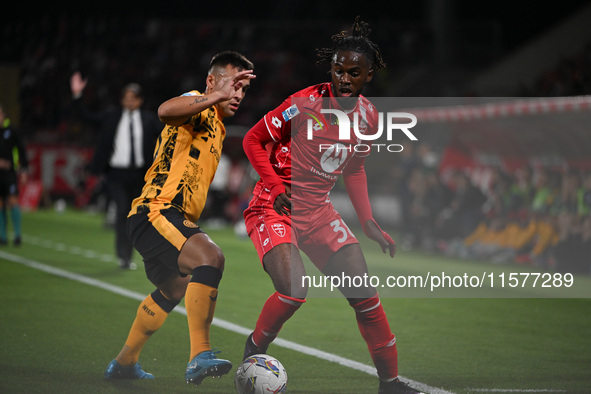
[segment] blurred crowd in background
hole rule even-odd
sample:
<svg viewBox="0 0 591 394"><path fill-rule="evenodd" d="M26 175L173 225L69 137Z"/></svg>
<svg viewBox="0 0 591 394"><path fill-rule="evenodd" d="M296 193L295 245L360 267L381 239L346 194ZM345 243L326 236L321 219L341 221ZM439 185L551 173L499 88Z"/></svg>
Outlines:
<svg viewBox="0 0 591 394"><path fill-rule="evenodd" d="M398 239L399 246L404 250L418 249L429 252L441 252L448 256L486 261L498 264L519 264L566 272L591 274L591 170L530 168L526 167L509 173L496 167L480 169L489 172L488 181L483 185L462 169L458 169L447 175L445 183L430 162L422 159L430 156L429 151L419 151L407 163L398 180L398 190L402 207L402 230Z"/></svg>
<svg viewBox="0 0 591 394"><path fill-rule="evenodd" d="M69 77L79 70L88 81L83 100L89 108L98 110L118 105L120 88L128 82L138 82L144 88L144 107L154 111L163 100L193 89L205 89L200 85L212 55L223 49L238 49L254 61L257 78L237 116L230 120L226 152L214 183L204 219L211 223L232 224L238 223L256 177L240 148L242 134L269 110L277 106L290 94L307 86L325 81L327 66L316 66L315 48L329 45L330 35L349 27L350 21L326 21L322 24L297 21L260 24L255 21L242 20L232 24L206 20L198 23L188 19L163 19L116 15L89 16L83 17L65 14L55 17L42 17L33 25L21 20L8 21L2 25L4 39L0 51L0 60L16 65L20 74L18 126L27 144L57 144L91 147L96 143L96 130L72 116ZM591 273L591 172L574 169L552 170L525 167L513 174L493 167L494 177L483 187L461 168L444 180L438 171L438 160L444 148L424 142L395 158L394 195L400 201L403 218L397 232L398 247L444 253L451 256L503 263L529 264L548 269ZM389 96L401 91L389 81L402 67L414 67L425 55L430 39L421 29L405 26L404 34L399 34L401 26L374 26L374 41L390 45L384 51L389 68L370 84L366 96ZM591 94L591 43L579 54L562 60L542 74L533 86L517 86L505 96L562 96ZM83 205L99 205L108 210L99 182L83 201ZM448 86L441 91L453 95L482 95L464 89L462 85Z"/></svg>

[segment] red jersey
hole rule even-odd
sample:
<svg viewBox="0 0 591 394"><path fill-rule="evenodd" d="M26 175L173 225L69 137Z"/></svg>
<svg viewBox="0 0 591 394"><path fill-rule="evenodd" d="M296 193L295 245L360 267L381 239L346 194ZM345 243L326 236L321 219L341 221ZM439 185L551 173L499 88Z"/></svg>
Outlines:
<svg viewBox="0 0 591 394"><path fill-rule="evenodd" d="M271 202L279 194L285 191L284 184L291 187L293 201L295 205L317 206L327 201L328 194L346 167L354 156L367 156L367 149L355 149L362 142L356 135L351 126L349 139L340 139L338 117L333 114L320 111L331 107L347 114L351 123L357 119L359 133L375 129L378 124L378 111L363 95L358 97L355 108L347 112L339 107L332 92L330 83L323 83L302 90L292 95L278 107L268 113L250 132L255 134L246 136L244 146L261 178L252 194L259 195L265 188L271 195ZM253 148L259 143L267 143L267 156L257 155ZM264 164L265 160L272 165L272 173ZM362 167L363 159L355 163Z"/></svg>

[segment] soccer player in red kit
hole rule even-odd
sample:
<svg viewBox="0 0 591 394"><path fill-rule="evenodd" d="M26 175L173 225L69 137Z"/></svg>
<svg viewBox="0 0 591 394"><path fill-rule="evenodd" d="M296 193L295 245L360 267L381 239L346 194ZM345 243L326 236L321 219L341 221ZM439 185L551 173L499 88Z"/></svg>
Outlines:
<svg viewBox="0 0 591 394"><path fill-rule="evenodd" d="M358 120L358 129L362 132L378 128L378 114L376 108L360 94L366 83L370 82L375 71L385 67L379 48L367 38L370 32L367 24L356 18L351 33L342 32L332 37L333 48L318 51L320 62L331 61L331 81L306 88L292 95L278 107L267 114L246 134L243 144L246 154L261 178L254 188L253 197L244 213L247 230L265 269L272 280L276 291L266 301L257 321L255 329L249 336L245 345L244 358L254 354L265 353L283 325L305 301L307 289L302 281L305 271L299 251L303 251L325 275L362 276L368 274L367 265L357 239L348 228L327 197L340 175L344 180L347 191L366 235L380 245L384 253L395 254L395 244L391 237L381 229L373 218L368 196L366 176L364 166L365 154L356 152L354 146L361 141L351 132L352 137L346 140L339 139L339 120L321 111L327 106L349 114L350 120ZM351 289L343 286L339 288L355 311L360 332L366 342L380 380L379 393L418 393L399 379L396 343L376 290L372 287ZM313 132L312 140L308 134L309 130Z"/></svg>

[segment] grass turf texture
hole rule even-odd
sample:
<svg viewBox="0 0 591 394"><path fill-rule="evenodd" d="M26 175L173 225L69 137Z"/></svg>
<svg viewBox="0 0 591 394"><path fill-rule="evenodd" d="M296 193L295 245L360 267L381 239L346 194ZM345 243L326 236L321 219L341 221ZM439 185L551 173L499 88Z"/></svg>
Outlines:
<svg viewBox="0 0 591 394"><path fill-rule="evenodd" d="M386 298L383 303L397 338L401 375L451 392L464 393L479 389L563 390L582 393L591 391L591 305L590 299L482 299ZM103 381L103 370L123 344L139 302L101 289L39 271L0 257L0 296L4 305L0 327L0 393L28 392L59 393L68 392L184 392L233 393L233 372L220 379L207 379L197 389L184 383L184 369L188 360L188 336L185 316L172 312L164 325L147 344L140 359L145 370L154 374L156 381ZM61 215L49 210L23 215L24 243L20 248L4 247L0 251L83 275L143 294L153 291L139 264L139 271L120 271L114 258L101 260L101 256L113 254L114 234L102 226L102 216L70 211ZM250 241L238 238L228 229L207 231L222 248L226 256L226 269L220 288L216 317L247 327L253 327L263 302L273 289L259 262ZM342 298L311 298L284 327L280 337L371 365L371 360L358 331L352 310ZM288 372L290 393L358 393L377 392L377 379L373 376L290 350L272 345L268 351L283 362ZM480 263L459 261L402 251L393 262L385 258L378 247L362 240L368 262L377 261L376 271L383 265L398 264L402 270L421 272L430 267L465 266L467 271ZM212 345L223 351L220 356L230 359L236 367L240 361L245 336L213 326L211 335Z"/></svg>

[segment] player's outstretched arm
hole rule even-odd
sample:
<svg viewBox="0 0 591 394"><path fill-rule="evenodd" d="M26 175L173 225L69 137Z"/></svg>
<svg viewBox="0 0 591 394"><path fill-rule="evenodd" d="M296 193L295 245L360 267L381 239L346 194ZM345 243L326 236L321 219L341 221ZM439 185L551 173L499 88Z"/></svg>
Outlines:
<svg viewBox="0 0 591 394"><path fill-rule="evenodd" d="M214 105L224 101L232 99L237 91L243 86L243 80L256 78L252 70L245 70L237 73L231 77L223 77L218 80L208 94L198 96L186 95L172 98L162 103L158 109L158 116L163 123L174 126L179 126L185 123L191 117Z"/></svg>
<svg viewBox="0 0 591 394"><path fill-rule="evenodd" d="M271 192L271 201L274 201L274 208L276 212L282 215L289 215L291 208L291 194L289 189L277 174L270 162L268 153L265 146L273 141L265 125L264 119L262 119L247 132L243 140L243 148L250 162L261 178L265 185Z"/></svg>
<svg viewBox="0 0 591 394"><path fill-rule="evenodd" d="M371 239L377 242L382 249L383 253L389 252L390 256L394 257L396 250L395 244L391 236L382 230L373 218L372 210L369 200L367 185L367 178L364 167L364 157L354 156L348 164L343 173L343 177L347 191L361 224L365 234Z"/></svg>

